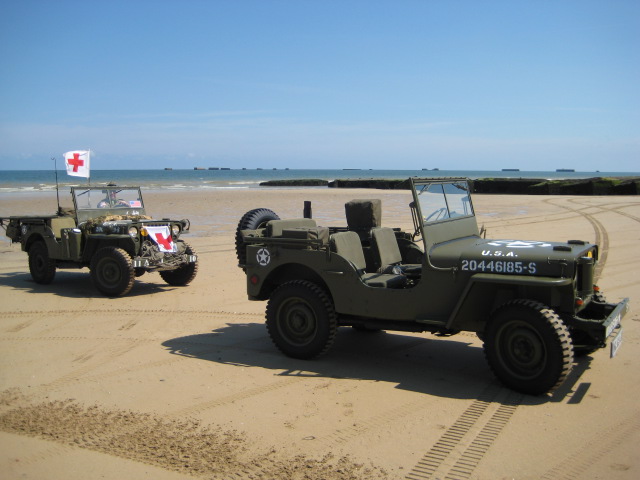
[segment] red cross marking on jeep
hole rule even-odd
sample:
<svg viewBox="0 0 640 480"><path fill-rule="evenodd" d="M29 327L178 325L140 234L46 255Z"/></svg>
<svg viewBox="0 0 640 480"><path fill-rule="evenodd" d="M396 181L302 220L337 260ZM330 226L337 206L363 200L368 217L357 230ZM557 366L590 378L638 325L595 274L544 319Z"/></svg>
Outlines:
<svg viewBox="0 0 640 480"><path fill-rule="evenodd" d="M162 245L166 250L172 250L173 248L171 239L171 235L165 238L161 233L156 233L155 235L157 243Z"/></svg>

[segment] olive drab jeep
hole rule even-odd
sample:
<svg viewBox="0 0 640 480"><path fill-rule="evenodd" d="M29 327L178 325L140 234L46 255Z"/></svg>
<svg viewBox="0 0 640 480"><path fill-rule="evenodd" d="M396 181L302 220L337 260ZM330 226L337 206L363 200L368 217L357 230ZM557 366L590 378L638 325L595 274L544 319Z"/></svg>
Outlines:
<svg viewBox="0 0 640 480"><path fill-rule="evenodd" d="M184 233L188 233L190 225L188 220L153 219L146 214L140 187L119 187L111 184L105 187L79 186L70 187L74 206L73 210L65 212L59 207L57 215L33 216L14 216L0 219L12 243L20 243L23 251L27 252L30 273L35 283L48 284L53 281L57 269L89 267L92 281L99 291L108 296L119 296L127 294L134 285L135 278L147 272L158 272L166 283L176 286L188 285L195 277L198 269L197 257L193 249L179 237Z"/></svg>
<svg viewBox="0 0 640 480"><path fill-rule="evenodd" d="M609 304L593 281L599 246L578 239L561 242L485 239L478 229L468 180L458 179L410 179L412 194L410 208L415 228L413 232L382 226L380 200L355 200L344 205L348 227L322 227L311 218L283 220L266 207L248 211L240 220L236 234L236 251L240 267L245 271L249 300L267 300L266 329L276 347L288 356L309 360L330 349L339 326L348 326L363 330L388 330L431 333L448 336L464 331L475 332L484 343L485 356L492 371L508 387L527 394L542 394L555 390L568 376L575 356L590 353L609 344L614 356L622 340L621 320L628 310L628 300Z"/></svg>

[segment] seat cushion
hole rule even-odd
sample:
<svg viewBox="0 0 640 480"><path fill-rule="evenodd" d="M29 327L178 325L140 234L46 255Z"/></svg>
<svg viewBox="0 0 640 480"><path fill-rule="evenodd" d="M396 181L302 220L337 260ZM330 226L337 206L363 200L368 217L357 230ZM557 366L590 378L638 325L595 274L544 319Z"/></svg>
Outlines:
<svg viewBox="0 0 640 480"><path fill-rule="evenodd" d="M398 264L402 262L402 257L395 233L390 227L379 227L371 229L371 233L373 241L374 251L378 257L379 265L382 267L389 265Z"/></svg>
<svg viewBox="0 0 640 480"><path fill-rule="evenodd" d="M359 235L352 231L347 231L345 232L339 232L331 235L330 240L332 250L355 265L356 269L360 272L366 268L366 263Z"/></svg>
<svg viewBox="0 0 640 480"><path fill-rule="evenodd" d="M380 288L402 288L406 286L408 281L407 277L403 275L399 275L375 273L369 273L362 275L362 279L368 286Z"/></svg>

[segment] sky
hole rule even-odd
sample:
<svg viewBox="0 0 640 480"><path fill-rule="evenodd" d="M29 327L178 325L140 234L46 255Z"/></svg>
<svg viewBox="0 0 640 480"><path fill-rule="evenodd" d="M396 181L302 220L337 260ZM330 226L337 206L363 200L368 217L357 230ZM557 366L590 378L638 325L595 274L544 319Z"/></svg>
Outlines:
<svg viewBox="0 0 640 480"><path fill-rule="evenodd" d="M92 149L92 169L192 168L198 166L300 168L331 168L497 170L504 168L539 171L571 168L581 171L640 172L640 3L636 0L522 1L230 0L136 1L0 0L0 169L50 169L51 158L76 149Z"/></svg>

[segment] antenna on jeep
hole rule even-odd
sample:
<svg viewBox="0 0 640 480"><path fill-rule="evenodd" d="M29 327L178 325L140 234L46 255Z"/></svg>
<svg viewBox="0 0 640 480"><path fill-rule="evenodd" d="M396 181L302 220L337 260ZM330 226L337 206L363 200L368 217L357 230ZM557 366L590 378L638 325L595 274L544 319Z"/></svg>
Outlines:
<svg viewBox="0 0 640 480"><path fill-rule="evenodd" d="M57 162L55 157L51 157L54 162L54 168L56 183L56 189L57 203L58 207L57 214L60 215L61 213L61 209L59 197L59 187L58 183L57 166Z"/></svg>

